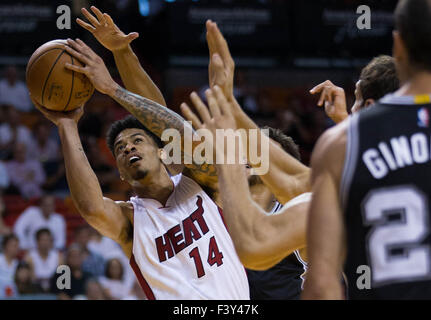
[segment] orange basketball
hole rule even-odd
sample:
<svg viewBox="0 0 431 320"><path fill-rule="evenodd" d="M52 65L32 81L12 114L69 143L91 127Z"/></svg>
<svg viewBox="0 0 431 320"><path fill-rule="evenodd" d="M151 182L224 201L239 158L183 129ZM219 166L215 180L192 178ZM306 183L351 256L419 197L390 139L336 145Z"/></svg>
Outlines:
<svg viewBox="0 0 431 320"><path fill-rule="evenodd" d="M33 98L40 104L48 109L56 111L69 111L77 108L85 103L92 95L94 91L94 87L87 77L83 74L75 72L65 68L66 63L82 66L82 63L68 53L64 48L68 45L66 40L54 40L44 44L37 49L30 58L26 70L26 80L27 86Z"/></svg>

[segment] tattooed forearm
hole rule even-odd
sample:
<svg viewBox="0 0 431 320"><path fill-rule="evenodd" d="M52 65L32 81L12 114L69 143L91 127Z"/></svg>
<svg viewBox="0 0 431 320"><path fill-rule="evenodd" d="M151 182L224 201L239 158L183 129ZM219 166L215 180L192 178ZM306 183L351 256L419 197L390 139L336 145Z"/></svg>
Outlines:
<svg viewBox="0 0 431 320"><path fill-rule="evenodd" d="M178 130L183 136L184 126L189 124L180 115L165 107L153 101L132 93L122 88L118 88L115 92L113 99L115 100L138 119L142 124L152 132L159 137L161 137L164 130L172 128Z"/></svg>

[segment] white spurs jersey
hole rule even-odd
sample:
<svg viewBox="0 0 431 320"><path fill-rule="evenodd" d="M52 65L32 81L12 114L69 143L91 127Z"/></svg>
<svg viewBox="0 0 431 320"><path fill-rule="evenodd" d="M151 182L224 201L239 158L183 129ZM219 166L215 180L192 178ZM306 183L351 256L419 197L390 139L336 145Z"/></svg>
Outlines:
<svg viewBox="0 0 431 320"><path fill-rule="evenodd" d="M132 256L130 262L148 299L175 300L196 300L200 299L223 300L249 300L249 288L245 270L239 259L218 207L196 182L185 176L180 174L173 177L174 190L163 207L157 200L134 197L130 199L134 208L134 231Z"/></svg>

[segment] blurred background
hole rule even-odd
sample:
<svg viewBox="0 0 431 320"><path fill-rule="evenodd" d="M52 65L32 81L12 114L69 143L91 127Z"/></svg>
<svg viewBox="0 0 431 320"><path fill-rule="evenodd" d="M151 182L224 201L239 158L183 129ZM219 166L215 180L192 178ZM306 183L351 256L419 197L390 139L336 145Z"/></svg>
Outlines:
<svg viewBox="0 0 431 320"><path fill-rule="evenodd" d="M60 0L44 1L2 0L0 4L0 216L0 298L27 299L143 299L143 295L120 248L110 240L99 235L80 218L69 196L57 130L31 104L25 84L25 69L28 59L37 47L52 39L80 38L95 50L104 60L115 80L121 84L112 54L98 43L91 34L76 24L75 17L81 17L80 8L94 5L111 16L119 28L126 33L137 31L141 36L131 44L144 68L162 92L169 107L177 112L192 90L202 94L208 86L208 51L205 39L205 20L210 19L216 22L228 41L236 65L235 80L235 95L246 112L261 126L267 125L281 129L299 144L304 164L308 164L313 147L320 134L334 123L316 106L318 97L311 96L308 91L320 82L329 79L346 90L348 106L353 104L355 83L362 67L378 54L391 54L393 25L392 14L397 0L366 1L362 0L243 0ZM129 187L119 179L114 160L105 142L105 134L112 122L125 116L127 112L108 97L96 92L86 105L79 129L87 157L98 177L105 195L116 200L127 200L130 195ZM55 285L57 264L71 265L76 292L58 292ZM355 24L359 15L355 10L361 5L369 5L372 11L372 29L359 30ZM59 5L69 5L72 14L71 29L58 30L55 23L60 15L56 11Z"/></svg>

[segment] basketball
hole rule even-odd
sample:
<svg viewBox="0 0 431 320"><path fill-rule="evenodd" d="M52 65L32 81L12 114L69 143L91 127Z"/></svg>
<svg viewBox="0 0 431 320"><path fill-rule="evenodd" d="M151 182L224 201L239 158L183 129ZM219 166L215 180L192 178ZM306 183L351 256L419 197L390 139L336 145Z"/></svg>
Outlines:
<svg viewBox="0 0 431 320"><path fill-rule="evenodd" d="M65 47L68 45L66 40L52 40L42 45L33 53L28 62L26 70L26 83L32 97L37 102L46 108L55 111L69 111L77 108L85 103L92 95L94 91L94 87L88 78L84 75L65 68L65 64L68 63L83 66L81 62L66 52Z"/></svg>

